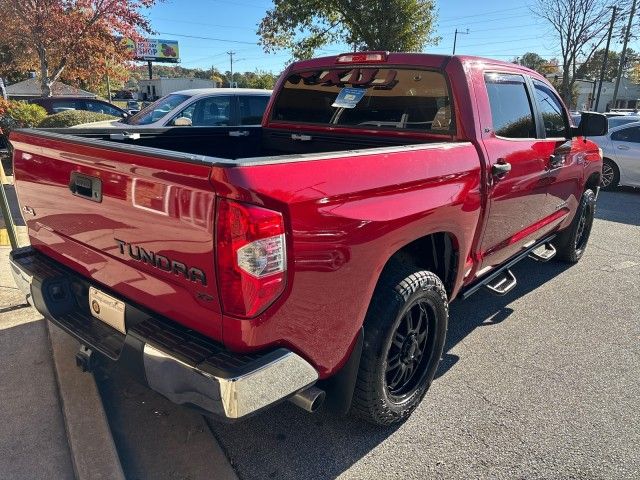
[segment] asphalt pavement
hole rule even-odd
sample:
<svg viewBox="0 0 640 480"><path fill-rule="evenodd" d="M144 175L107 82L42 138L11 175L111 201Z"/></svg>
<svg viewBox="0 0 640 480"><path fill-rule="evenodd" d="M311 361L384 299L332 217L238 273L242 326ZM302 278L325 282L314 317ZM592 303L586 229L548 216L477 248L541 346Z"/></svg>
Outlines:
<svg viewBox="0 0 640 480"><path fill-rule="evenodd" d="M627 189L601 193L590 244L580 264L570 266L552 261L543 265L527 259L513 269L519 281L516 290L501 298L482 291L467 300L453 302L445 355L435 382L421 405L404 425L382 429L350 418L337 418L321 411L311 416L287 402L240 423L228 424L206 421L240 479L366 479L425 478L468 479L473 478L640 479L640 212L640 191ZM157 438L165 432L186 432L199 422L185 409L159 410L145 402L167 402L159 396L120 377L103 380L101 387L109 401L107 411L112 424L125 471L130 478L179 478L180 472L145 474L144 465L134 459L147 442L146 462L151 465L156 457L180 456L180 465L192 464L190 473L184 471L184 478L219 478L214 467L204 476L192 469L196 463L209 462L220 453L216 444L207 456L207 432L196 429L203 438L194 452L187 442ZM136 430L135 441L123 434L128 430ZM128 424L146 410L147 416Z"/></svg>

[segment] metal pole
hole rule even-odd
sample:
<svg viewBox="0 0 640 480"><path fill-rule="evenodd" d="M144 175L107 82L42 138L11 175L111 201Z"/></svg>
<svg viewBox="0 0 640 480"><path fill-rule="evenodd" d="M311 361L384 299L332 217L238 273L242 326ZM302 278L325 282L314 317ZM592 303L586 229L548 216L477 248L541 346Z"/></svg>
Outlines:
<svg viewBox="0 0 640 480"><path fill-rule="evenodd" d="M610 43L615 21L617 11L617 7L613 5L612 10L612 14L605 51L603 63L597 93L595 105L595 111L599 110L598 109L602 86L602 82L603 83L607 65Z"/></svg>
<svg viewBox="0 0 640 480"><path fill-rule="evenodd" d="M468 28L464 31L460 31L456 28L454 36L454 42L452 55L455 55L457 41L457 37L459 34L464 35L469 34L469 30Z"/></svg>
<svg viewBox="0 0 640 480"><path fill-rule="evenodd" d="M4 182L6 178L3 167L0 161L0 208L4 221L5 227L7 231L12 250L19 248L14 222L11 213L5 189Z"/></svg>
<svg viewBox="0 0 640 480"><path fill-rule="evenodd" d="M229 88L232 88L233 84L233 57L235 54L235 52L234 51L230 51L226 53L230 56L230 75Z"/></svg>
<svg viewBox="0 0 640 480"><path fill-rule="evenodd" d="M150 59L148 62L148 74L150 81L153 77L152 68L152 62Z"/></svg>
<svg viewBox="0 0 640 480"><path fill-rule="evenodd" d="M453 49L452 55L456 55L455 54L457 39L458 29L456 28L454 36L454 40Z"/></svg>
<svg viewBox="0 0 640 480"><path fill-rule="evenodd" d="M595 79L592 81L593 85L592 92L590 102L590 110L594 111L593 107L594 107L595 98L597 81Z"/></svg>
<svg viewBox="0 0 640 480"><path fill-rule="evenodd" d="M627 47L633 22L633 18L635 14L637 0L633 0L632 6L630 11L628 25L626 30L624 39L622 52L620 58L620 63L619 67L613 94L612 104L615 109L616 106L616 102L620 83L623 73L626 61L626 57Z"/></svg>

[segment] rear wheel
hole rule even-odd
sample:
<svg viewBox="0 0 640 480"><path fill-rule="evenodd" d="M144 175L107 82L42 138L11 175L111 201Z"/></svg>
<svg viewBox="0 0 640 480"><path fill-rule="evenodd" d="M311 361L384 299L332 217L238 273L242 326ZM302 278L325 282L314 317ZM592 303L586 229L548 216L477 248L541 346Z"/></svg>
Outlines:
<svg viewBox="0 0 640 480"><path fill-rule="evenodd" d="M609 159L603 159L603 165L601 181L601 185L600 185L603 190L611 190L617 187L619 183L620 177L619 169L615 163Z"/></svg>
<svg viewBox="0 0 640 480"><path fill-rule="evenodd" d="M595 193L591 190L586 190L583 194L577 211L573 220L569 227L559 234L553 244L556 246L558 259L562 260L569 263L574 263L578 262L584 253L590 236L595 212Z"/></svg>
<svg viewBox="0 0 640 480"><path fill-rule="evenodd" d="M419 404L431 384L441 357L446 335L448 319L448 301L444 286L436 275L427 271L419 271L395 262L387 266L377 287L366 317L364 329L364 346L352 406L353 413L373 423L381 425L390 425L405 420Z"/></svg>

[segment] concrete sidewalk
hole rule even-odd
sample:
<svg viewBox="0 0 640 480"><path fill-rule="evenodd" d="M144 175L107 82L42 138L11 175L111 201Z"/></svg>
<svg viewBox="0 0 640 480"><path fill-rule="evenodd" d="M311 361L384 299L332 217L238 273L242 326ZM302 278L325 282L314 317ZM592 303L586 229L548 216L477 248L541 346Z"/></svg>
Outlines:
<svg viewBox="0 0 640 480"><path fill-rule="evenodd" d="M74 479L74 472L55 375L46 323L36 310L26 304L22 293L16 288L8 268L8 248L0 248L0 255L0 394L0 478L15 479Z"/></svg>

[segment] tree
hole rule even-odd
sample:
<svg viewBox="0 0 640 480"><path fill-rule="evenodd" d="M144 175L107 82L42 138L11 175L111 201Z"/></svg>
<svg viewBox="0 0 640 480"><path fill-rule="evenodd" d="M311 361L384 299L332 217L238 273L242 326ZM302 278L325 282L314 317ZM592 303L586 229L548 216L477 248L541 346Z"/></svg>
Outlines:
<svg viewBox="0 0 640 480"><path fill-rule="evenodd" d="M109 65L119 65L131 55L122 44L119 37L138 39L143 32L150 32L150 25L141 11L153 5L156 0L0 0L0 11L3 15L2 43L10 47L15 56L10 64L3 65L3 69L39 69L43 96L50 96L52 84L63 76L88 81L102 78L110 69Z"/></svg>
<svg viewBox="0 0 640 480"><path fill-rule="evenodd" d="M536 71L541 72L542 68L547 64L547 60L540 56L538 53L528 52L524 54L523 53L522 57L515 59L514 63L518 63L521 65Z"/></svg>
<svg viewBox="0 0 640 480"><path fill-rule="evenodd" d="M435 17L435 0L274 0L274 5L266 14L259 25L258 32L261 44L266 53L288 48L296 59L310 58L315 51L328 44L335 43L346 43L356 49L402 51L420 51L428 44L436 44L438 39L432 36Z"/></svg>
<svg viewBox="0 0 640 480"><path fill-rule="evenodd" d="M583 78L598 79L600 74L603 63L605 50L599 48L590 59L579 66L576 72L578 78ZM620 53L613 51L609 51L608 63L604 78L605 81L614 81L617 76L621 57ZM623 76L630 76L634 66L637 62L637 54L631 49L627 49L627 61L623 68Z"/></svg>
<svg viewBox="0 0 640 480"><path fill-rule="evenodd" d="M538 0L532 10L535 15L549 22L555 33L561 54L561 72L562 77L559 90L565 102L570 103L571 95L576 78L578 66L582 63L588 62L605 39L611 16L610 6L616 4L620 7L626 1L604 0ZM618 15L618 20L623 16Z"/></svg>

